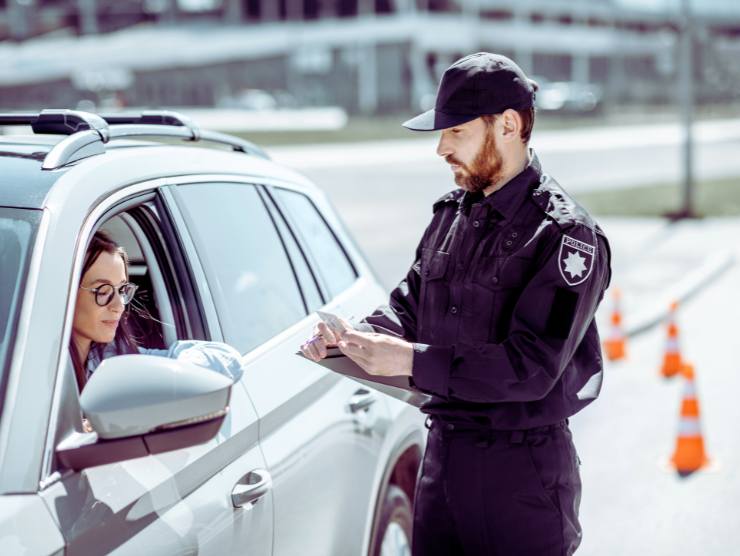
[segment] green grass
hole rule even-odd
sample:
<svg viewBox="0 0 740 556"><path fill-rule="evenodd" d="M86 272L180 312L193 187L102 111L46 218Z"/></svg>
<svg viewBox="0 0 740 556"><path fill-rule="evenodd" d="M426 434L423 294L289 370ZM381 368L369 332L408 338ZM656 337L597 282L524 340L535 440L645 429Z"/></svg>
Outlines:
<svg viewBox="0 0 740 556"><path fill-rule="evenodd" d="M682 205L682 186L678 184L665 184L652 186L584 193L576 195L577 200L595 215L642 217L664 216L669 213L678 211ZM695 186L695 211L698 216L740 216L740 177L699 182Z"/></svg>
<svg viewBox="0 0 740 556"><path fill-rule="evenodd" d="M385 116L374 118L351 117L343 129L322 131L317 130L297 131L261 131L229 132L232 134L264 146L303 144L307 145L314 144L339 143L417 138L422 135L403 128L401 124L415 114L400 114L393 116ZM625 119L615 119L601 115L592 116L566 115L537 115L536 130L565 129L625 124Z"/></svg>
<svg viewBox="0 0 740 556"><path fill-rule="evenodd" d="M410 112L372 117L351 116L343 129L329 131L321 131L237 132L233 134L264 146L295 144L314 144L337 143L412 138L420 135L402 127L401 123L417 114ZM534 131L620 125L680 122L680 116L672 105L651 107L639 106L618 106L599 113L586 115L538 112ZM724 104L726 105L697 107L695 116L697 120L705 120L740 117L740 104Z"/></svg>

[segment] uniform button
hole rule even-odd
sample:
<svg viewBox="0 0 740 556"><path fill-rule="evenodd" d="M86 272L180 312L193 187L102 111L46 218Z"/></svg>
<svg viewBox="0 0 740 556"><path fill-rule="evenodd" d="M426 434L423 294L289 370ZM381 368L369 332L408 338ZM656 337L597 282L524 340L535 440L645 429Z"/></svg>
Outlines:
<svg viewBox="0 0 740 556"><path fill-rule="evenodd" d="M453 314L457 314L458 310L459 309L455 306L452 306L450 310L451 313Z"/></svg>
<svg viewBox="0 0 740 556"><path fill-rule="evenodd" d="M517 232L512 232L511 237L512 238L516 238L518 237L518 233Z"/></svg>
<svg viewBox="0 0 740 556"><path fill-rule="evenodd" d="M491 278L493 284L497 284L499 281L498 277L497 276L493 276L492 279Z"/></svg>
<svg viewBox="0 0 740 556"><path fill-rule="evenodd" d="M477 228L481 225L480 224L479 220L475 220L473 223L473 227Z"/></svg>
<svg viewBox="0 0 740 556"><path fill-rule="evenodd" d="M514 243L510 240L507 240L505 243L506 246L510 246Z"/></svg>
<svg viewBox="0 0 740 556"><path fill-rule="evenodd" d="M425 269L424 272L424 276L429 276L430 272L430 270L429 269Z"/></svg>
<svg viewBox="0 0 740 556"><path fill-rule="evenodd" d="M446 428L449 432L450 431L454 430L455 427L453 423L448 423L446 424Z"/></svg>

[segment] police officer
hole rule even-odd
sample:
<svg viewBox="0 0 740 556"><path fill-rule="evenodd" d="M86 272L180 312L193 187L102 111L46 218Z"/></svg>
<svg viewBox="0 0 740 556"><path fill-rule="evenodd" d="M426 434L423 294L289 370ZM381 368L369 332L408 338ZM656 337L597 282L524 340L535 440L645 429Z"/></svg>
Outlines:
<svg viewBox="0 0 740 556"><path fill-rule="evenodd" d="M594 314L611 278L609 243L596 223L541 166L528 144L533 123L536 86L510 58L490 53L478 53L461 58L444 72L434 108L402 124L417 131L442 130L437 151L450 165L458 188L433 204L433 217L416 250L416 259L404 280L392 291L389 302L364 319L357 328L336 339L324 324L317 325L319 340L305 345L303 353L317 361L326 355L326 347L336 342L344 353L371 374L409 376L413 386L433 396L422 408L430 431L415 496L412 550L415 555L570 555L577 549L582 535L578 517L581 488L577 457L567 420L597 397L602 383L602 359Z"/></svg>

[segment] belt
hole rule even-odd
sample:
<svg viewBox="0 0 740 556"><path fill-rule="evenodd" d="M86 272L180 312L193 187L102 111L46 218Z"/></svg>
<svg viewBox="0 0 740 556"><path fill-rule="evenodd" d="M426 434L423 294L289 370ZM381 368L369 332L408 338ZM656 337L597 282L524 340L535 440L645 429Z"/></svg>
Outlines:
<svg viewBox="0 0 740 556"><path fill-rule="evenodd" d="M488 424L467 420L453 420L432 415L428 415L425 421L425 427L431 430L432 426L437 425L446 433L453 433L460 434L471 433L479 435L482 440L476 443L490 445L496 438L506 438L512 444L521 444L529 437L542 434L546 434L560 428L565 428L568 424L568 419L563 420L553 424L523 429L493 429Z"/></svg>

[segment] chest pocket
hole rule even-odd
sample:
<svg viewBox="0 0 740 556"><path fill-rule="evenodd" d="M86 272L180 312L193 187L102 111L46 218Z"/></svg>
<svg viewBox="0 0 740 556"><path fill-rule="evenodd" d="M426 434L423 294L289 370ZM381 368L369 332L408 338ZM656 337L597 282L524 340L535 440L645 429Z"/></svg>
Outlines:
<svg viewBox="0 0 740 556"><path fill-rule="evenodd" d="M421 277L423 281L429 281L441 279L445 276L449 261L449 253L438 251L428 248L423 248L422 253L420 271Z"/></svg>
<svg viewBox="0 0 740 556"><path fill-rule="evenodd" d="M528 257L514 256L504 257L490 257L479 266L474 279L476 283L489 289L495 290L517 288L522 288L527 284L531 277L533 265L533 261Z"/></svg>

